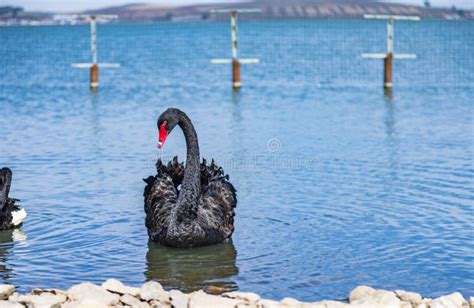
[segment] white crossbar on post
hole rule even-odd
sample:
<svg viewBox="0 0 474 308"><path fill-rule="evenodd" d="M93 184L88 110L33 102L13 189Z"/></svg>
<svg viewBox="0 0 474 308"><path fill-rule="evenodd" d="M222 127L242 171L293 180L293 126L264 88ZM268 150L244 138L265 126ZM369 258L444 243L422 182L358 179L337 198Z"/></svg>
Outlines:
<svg viewBox="0 0 474 308"><path fill-rule="evenodd" d="M93 16L94 16L98 19L103 20L109 20L118 19L118 15L104 14L96 15L76 14L57 14L52 17L56 20L63 20L82 19L89 19Z"/></svg>
<svg viewBox="0 0 474 308"><path fill-rule="evenodd" d="M260 13L263 11L260 9L235 9L229 8L231 9L213 9L209 12L214 13L230 13L234 12L241 13Z"/></svg>
<svg viewBox="0 0 474 308"><path fill-rule="evenodd" d="M383 19L404 20L415 21L419 21L422 19L418 16L410 15L393 15L373 14L365 14L362 16L366 19Z"/></svg>
<svg viewBox="0 0 474 308"><path fill-rule="evenodd" d="M387 56L387 54L379 54L375 53L373 54L367 53L365 53L360 56L365 59L385 59ZM414 54L394 54L394 58L397 59L416 59L418 55Z"/></svg>
<svg viewBox="0 0 474 308"><path fill-rule="evenodd" d="M97 63L96 65L100 68L111 68L116 69L121 67L121 65L117 63ZM93 66L95 64L93 63L73 63L72 65L71 63L71 67L76 68L81 68L81 69L85 68L89 68Z"/></svg>
<svg viewBox="0 0 474 308"><path fill-rule="evenodd" d="M260 63L260 60L255 58L253 59L238 59L239 63L244 64L256 64ZM231 59L211 59L211 63L214 64L229 64L233 62L233 60Z"/></svg>

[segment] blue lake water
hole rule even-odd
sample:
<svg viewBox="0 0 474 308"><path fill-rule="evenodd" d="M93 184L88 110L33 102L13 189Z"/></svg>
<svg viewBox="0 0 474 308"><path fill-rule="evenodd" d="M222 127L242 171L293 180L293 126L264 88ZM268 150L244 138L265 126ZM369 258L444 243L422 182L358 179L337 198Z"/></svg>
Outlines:
<svg viewBox="0 0 474 308"><path fill-rule="evenodd" d="M238 94L230 90L230 66L209 64L210 59L230 56L229 24L192 24L99 25L99 61L121 63L120 70L101 70L99 92L91 93L88 88L88 71L69 67L74 62L90 62L88 27L0 27L0 166L9 166L15 172L11 196L20 199L29 216L20 230L0 233L0 283L12 283L24 291L37 287L66 288L81 281L100 283L111 276L134 286L151 279L188 291L211 285L260 293L265 297L277 299L287 296L309 301L325 298L344 299L356 285L364 284L386 289L408 289L432 297L459 290L466 296L474 296L474 165L474 124L473 120L474 62L474 22L445 22L395 23L395 51L418 54L417 60L396 60L393 94L385 96L382 87L382 61L361 59L360 53L385 51L385 23L374 21L290 21L241 23L239 31L241 57L262 59L259 65L246 65L242 67L243 88ZM225 244L190 250L169 249L149 243L144 222L142 178L152 175L157 157L185 156L185 144L181 132L173 131L162 153L156 148L158 115L170 105L186 111L197 128L203 158L214 159L225 168L239 194L233 241Z"/></svg>

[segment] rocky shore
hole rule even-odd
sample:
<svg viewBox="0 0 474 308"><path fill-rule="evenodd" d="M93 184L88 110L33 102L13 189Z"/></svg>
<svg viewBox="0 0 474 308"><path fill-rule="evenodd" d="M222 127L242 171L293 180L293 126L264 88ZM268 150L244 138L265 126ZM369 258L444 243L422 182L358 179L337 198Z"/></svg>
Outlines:
<svg viewBox="0 0 474 308"><path fill-rule="evenodd" d="M73 286L66 291L55 289L34 289L28 294L20 294L15 291L15 287L10 285L0 285L0 308L22 308L26 307L37 308L97 308L108 307L169 308L173 307L180 308L217 307L215 308L237 307L241 308L248 307L265 308L282 307L303 307L326 308L352 307L367 308L375 307L428 308L474 308L474 297L467 299L457 292L434 299L428 298L423 298L420 294L398 290L394 291L378 290L365 286L360 286L354 289L350 294L347 302L332 301L302 302L292 298L285 298L279 301L263 299L255 293L243 292L229 292L218 295L211 295L201 290L188 294L183 293L177 290L165 291L158 282L151 281L144 284L139 288L127 286L115 279L109 279L100 286L90 283L83 283Z"/></svg>

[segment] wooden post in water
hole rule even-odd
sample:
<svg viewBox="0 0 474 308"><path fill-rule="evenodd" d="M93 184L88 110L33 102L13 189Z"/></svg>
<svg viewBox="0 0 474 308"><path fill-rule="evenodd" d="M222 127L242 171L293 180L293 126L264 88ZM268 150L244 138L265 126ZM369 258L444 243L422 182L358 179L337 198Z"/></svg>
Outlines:
<svg viewBox="0 0 474 308"><path fill-rule="evenodd" d="M73 63L71 67L78 68L88 68L90 71L90 87L92 91L96 91L99 86L99 68L119 68L121 64L113 63L98 63L97 42L97 20L109 20L118 18L116 15L56 15L55 18L58 19L88 19L90 22L90 42L92 57L92 63Z"/></svg>
<svg viewBox="0 0 474 308"><path fill-rule="evenodd" d="M90 68L90 88L93 90L97 89L99 85L98 78L99 72L99 68L97 64L93 64Z"/></svg>
<svg viewBox="0 0 474 308"><path fill-rule="evenodd" d="M240 88L241 86L240 69L240 64L238 60L237 37L237 11L232 11L231 14L231 27L232 59L232 80L233 88Z"/></svg>
<svg viewBox="0 0 474 308"><path fill-rule="evenodd" d="M416 59L417 56L414 54L394 54L394 20L402 20L419 21L421 17L415 16L409 16L387 15L378 15L366 14L363 18L370 19L387 19L387 52L384 54L362 54L362 58L383 59L384 61L384 88L393 88L393 63L394 58L401 59Z"/></svg>
<svg viewBox="0 0 474 308"><path fill-rule="evenodd" d="M90 16L91 41L92 63L91 67L90 68L90 88L93 90L97 89L99 85L98 76L99 78L99 68L97 64L97 37L96 16Z"/></svg>
<svg viewBox="0 0 474 308"><path fill-rule="evenodd" d="M237 60L233 60L232 63L232 80L233 88L235 88L236 89L241 87L240 68L240 62Z"/></svg>
<svg viewBox="0 0 474 308"><path fill-rule="evenodd" d="M388 54L386 58L384 60L384 87L391 88L393 85L393 54Z"/></svg>
<svg viewBox="0 0 474 308"><path fill-rule="evenodd" d="M238 49L237 26L237 13L251 13L262 12L258 9L223 9L221 10L214 10L211 12L218 13L230 13L231 17L231 43L232 59L212 59L210 63L217 64L224 64L231 63L232 71L232 86L234 90L240 89L241 85L241 64L255 64L259 63L259 59L238 59Z"/></svg>
<svg viewBox="0 0 474 308"><path fill-rule="evenodd" d="M393 20L391 17L387 22L387 54L384 60L384 87L391 88L393 85L393 81L392 83L393 77L393 33L394 35L393 26Z"/></svg>

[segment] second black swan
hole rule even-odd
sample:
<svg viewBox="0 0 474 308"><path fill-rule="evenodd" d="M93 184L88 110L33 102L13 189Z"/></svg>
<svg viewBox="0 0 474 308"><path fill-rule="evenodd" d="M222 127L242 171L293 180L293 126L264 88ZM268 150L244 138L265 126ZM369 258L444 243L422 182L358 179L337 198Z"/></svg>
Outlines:
<svg viewBox="0 0 474 308"><path fill-rule="evenodd" d="M16 205L17 199L9 198L9 193L11 185L12 179L12 171L8 168L2 168L0 171L0 231L14 228L20 225L26 217L26 213L25 210Z"/></svg>
<svg viewBox="0 0 474 308"><path fill-rule="evenodd" d="M162 147L167 137L177 124L182 130L186 141L187 151L186 165L179 163L176 157L165 166L160 159L156 164L157 170L156 176L145 179L146 185L144 193L145 201L146 225L150 239L163 245L181 248L185 248L209 245L222 242L231 237L234 229L234 209L237 203L236 191L221 167L216 166L213 161L208 165L204 159L201 164L197 134L191 121L185 113L178 109L170 108L160 115L157 122L159 133L158 148Z"/></svg>

